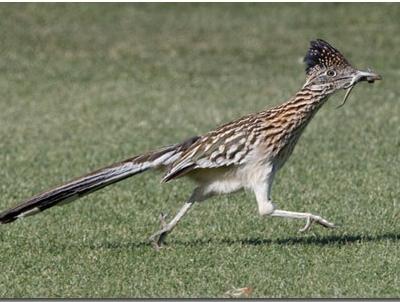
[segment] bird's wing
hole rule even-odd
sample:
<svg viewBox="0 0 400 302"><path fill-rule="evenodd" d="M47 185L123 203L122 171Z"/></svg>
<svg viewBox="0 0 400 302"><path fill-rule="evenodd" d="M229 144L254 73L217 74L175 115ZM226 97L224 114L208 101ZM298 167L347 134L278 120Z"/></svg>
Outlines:
<svg viewBox="0 0 400 302"><path fill-rule="evenodd" d="M184 152L170 167L163 179L164 182L181 176L194 169L203 168L216 168L226 166L243 164L246 160L248 154L256 147L257 131L261 122L258 116L250 115L238 120L224 125L213 131L212 131L201 137Z"/></svg>

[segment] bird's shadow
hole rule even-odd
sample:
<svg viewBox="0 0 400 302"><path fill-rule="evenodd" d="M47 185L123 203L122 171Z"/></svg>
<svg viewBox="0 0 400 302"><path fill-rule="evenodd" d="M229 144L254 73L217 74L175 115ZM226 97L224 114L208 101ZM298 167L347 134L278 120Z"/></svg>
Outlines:
<svg viewBox="0 0 400 302"><path fill-rule="evenodd" d="M218 245L232 245L239 244L247 246L278 245L309 245L326 246L333 245L341 246L350 245L356 243L362 244L367 242L392 241L400 241L400 234L390 232L388 233L373 235L364 235L360 234L348 235L309 236L307 237L291 237L275 239L261 238L253 238L237 239L225 238L219 239L209 238L190 240L182 240L174 239L167 242L167 246L185 246L189 247L202 246L213 244ZM140 241L138 242L105 242L98 244L90 245L90 249L97 249L101 248L110 249L135 249L150 246L149 241Z"/></svg>

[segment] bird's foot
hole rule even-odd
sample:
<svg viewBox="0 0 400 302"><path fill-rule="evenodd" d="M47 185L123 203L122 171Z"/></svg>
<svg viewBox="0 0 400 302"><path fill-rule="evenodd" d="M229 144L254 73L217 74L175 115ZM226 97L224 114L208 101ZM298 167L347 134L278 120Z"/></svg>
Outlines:
<svg viewBox="0 0 400 302"><path fill-rule="evenodd" d="M149 240L155 250L158 251L164 247L164 241L168 233L168 230L166 229L161 229L161 230L155 233L149 237Z"/></svg>
<svg viewBox="0 0 400 302"><path fill-rule="evenodd" d="M170 229L166 221L167 214L161 213L159 217L160 222L161 226L161 229L149 237L148 241L149 240L155 250L158 251L163 247L163 244L166 237L170 230Z"/></svg>
<svg viewBox="0 0 400 302"><path fill-rule="evenodd" d="M334 224L319 216L311 214L308 214L306 218L306 225L298 231L301 232L305 232L309 230L314 223L314 222L327 228L334 228L338 227Z"/></svg>
<svg viewBox="0 0 400 302"><path fill-rule="evenodd" d="M167 225L166 219L168 215L169 214L161 213L160 212L159 219L161 227L161 228L165 228Z"/></svg>

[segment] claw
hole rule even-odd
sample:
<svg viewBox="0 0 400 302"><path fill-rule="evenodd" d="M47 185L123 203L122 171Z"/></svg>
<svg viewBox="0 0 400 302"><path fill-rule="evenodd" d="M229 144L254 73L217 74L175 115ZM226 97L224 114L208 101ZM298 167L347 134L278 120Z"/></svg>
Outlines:
<svg viewBox="0 0 400 302"><path fill-rule="evenodd" d="M162 247L165 238L168 233L168 225L166 221L167 214L161 212L159 216L159 220L161 225L161 230L160 230L149 237L148 239L151 244L156 251L159 251L163 246Z"/></svg>
<svg viewBox="0 0 400 302"><path fill-rule="evenodd" d="M336 225L322 218L318 217L318 219L315 219L316 222L322 226L328 228L336 228Z"/></svg>
<svg viewBox="0 0 400 302"><path fill-rule="evenodd" d="M306 221L306 225L298 231L301 232L305 232L310 229L310 228L312 225L314 221L310 216L308 217L307 217Z"/></svg>
<svg viewBox="0 0 400 302"><path fill-rule="evenodd" d="M340 226L334 224L327 221L323 222L325 223L317 222L324 227L329 228L336 228Z"/></svg>
<svg viewBox="0 0 400 302"><path fill-rule="evenodd" d="M161 212L159 216L160 224L161 224L161 228L165 228L165 227L167 224L166 219L168 215L168 214L163 213Z"/></svg>
<svg viewBox="0 0 400 302"><path fill-rule="evenodd" d="M313 224L315 222L319 224L324 227L329 228L336 228L337 226L330 222L318 216L315 216L311 215L306 218L306 225L298 231L301 232L305 232L309 230Z"/></svg>
<svg viewBox="0 0 400 302"><path fill-rule="evenodd" d="M156 251L158 251L162 249L165 238L170 230L168 227L168 222L167 224L166 218L169 214L161 213L160 212L159 219L161 225L161 229L157 232L150 236L148 240Z"/></svg>
<svg viewBox="0 0 400 302"><path fill-rule="evenodd" d="M148 239L155 250L158 251L161 249L162 249L164 241L165 238L168 233L168 231L164 229L163 229L150 236L149 239Z"/></svg>

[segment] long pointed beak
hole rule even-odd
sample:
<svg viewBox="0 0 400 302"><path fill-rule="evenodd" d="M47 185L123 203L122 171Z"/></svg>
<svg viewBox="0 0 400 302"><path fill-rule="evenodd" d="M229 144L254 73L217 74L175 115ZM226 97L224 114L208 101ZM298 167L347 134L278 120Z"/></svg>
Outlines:
<svg viewBox="0 0 400 302"><path fill-rule="evenodd" d="M369 71L357 71L357 72L353 81L355 83L362 81L366 81L370 83L374 83L375 80L380 80L383 78L378 74L373 72L368 70Z"/></svg>
<svg viewBox="0 0 400 302"><path fill-rule="evenodd" d="M350 94L350 93L355 86L355 84L362 81L366 81L369 83L374 83L375 80L381 80L382 78L380 75L369 70L367 71L363 71L357 70L351 82L345 89L347 89L345 96L342 102L337 108L341 107L345 104L347 99Z"/></svg>

